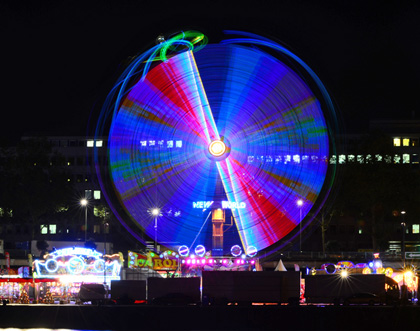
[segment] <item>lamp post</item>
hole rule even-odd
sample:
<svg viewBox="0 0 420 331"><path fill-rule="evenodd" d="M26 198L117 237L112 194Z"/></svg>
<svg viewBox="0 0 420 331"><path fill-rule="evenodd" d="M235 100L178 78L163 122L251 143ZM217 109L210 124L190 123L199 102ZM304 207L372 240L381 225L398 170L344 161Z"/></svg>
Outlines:
<svg viewBox="0 0 420 331"><path fill-rule="evenodd" d="M406 263L405 256L405 235L406 229L405 216L406 212L403 210L402 212L401 210L402 220L401 224L402 228L402 238L401 247L401 251L403 262L403 267L405 268Z"/></svg>
<svg viewBox="0 0 420 331"><path fill-rule="evenodd" d="M87 241L87 212L88 200L85 198L80 200L80 204L85 208L85 244Z"/></svg>
<svg viewBox="0 0 420 331"><path fill-rule="evenodd" d="M160 210L157 208L153 208L151 212L155 219L154 220L154 230L155 234L154 243L154 250L156 254L157 252L157 231L158 225L157 220L160 213Z"/></svg>
<svg viewBox="0 0 420 331"><path fill-rule="evenodd" d="M106 263L105 259L106 251L106 246L107 242L106 239L106 235L109 224L105 222L104 225L104 252L103 256L104 266L104 283L106 286Z"/></svg>
<svg viewBox="0 0 420 331"><path fill-rule="evenodd" d="M297 204L299 208L299 224L300 228L299 235L299 251L302 252L302 212L303 200L301 199L300 198L297 202Z"/></svg>
<svg viewBox="0 0 420 331"><path fill-rule="evenodd" d="M406 229L405 216L406 212L403 210L402 212L401 210L402 220L401 224L402 228L402 235L401 250L403 262L403 284L401 288L401 297L403 305L405 305L407 301L407 287L405 283L405 270L406 266L405 249L405 235Z"/></svg>

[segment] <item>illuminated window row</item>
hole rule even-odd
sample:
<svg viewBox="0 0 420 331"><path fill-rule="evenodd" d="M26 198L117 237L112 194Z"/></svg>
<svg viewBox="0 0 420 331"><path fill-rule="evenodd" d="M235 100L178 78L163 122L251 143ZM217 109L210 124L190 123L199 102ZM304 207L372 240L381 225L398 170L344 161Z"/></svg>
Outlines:
<svg viewBox="0 0 420 331"><path fill-rule="evenodd" d="M417 138L408 138L394 137L393 140L393 146L396 147L402 147L400 146L407 147L418 147L419 145L419 139Z"/></svg>
<svg viewBox="0 0 420 331"><path fill-rule="evenodd" d="M101 191L99 190L85 190L85 198L89 200L92 199L96 200L100 200L101 198Z"/></svg>
<svg viewBox="0 0 420 331"><path fill-rule="evenodd" d="M43 234L56 234L57 232L57 225L55 224L44 224L40 225L40 233Z"/></svg>
<svg viewBox="0 0 420 331"><path fill-rule="evenodd" d="M330 160L330 164L336 164L357 163L362 164L366 163L379 162L385 162L391 164L391 163L398 164L419 164L419 154L394 154L393 156L389 155L384 156L379 154L371 155L370 154L366 155L351 155L353 154L347 155L342 154L340 155L335 155L331 156Z"/></svg>
<svg viewBox="0 0 420 331"><path fill-rule="evenodd" d="M71 175L67 178L67 182L74 182L74 181L78 183L82 183L83 182L87 183L92 181L92 179L90 175L76 174L78 175Z"/></svg>
<svg viewBox="0 0 420 331"><path fill-rule="evenodd" d="M103 147L103 140L87 140L86 146L89 147Z"/></svg>
<svg viewBox="0 0 420 331"><path fill-rule="evenodd" d="M382 162L398 164L419 164L419 154L402 154L386 155L384 156L379 154L371 155L370 154L366 155L340 154L341 155L333 155L328 160L327 156L320 158L314 155L281 155L273 156L269 155L263 156L248 156L247 161L248 164L263 163L286 164L315 163L320 161L332 164L361 163L360 164L375 162Z"/></svg>
<svg viewBox="0 0 420 331"><path fill-rule="evenodd" d="M175 140L177 141L171 140L166 140L168 141L162 140L143 140L141 141L140 142L140 146L141 148L148 147L152 147L169 148L173 148L173 147L177 148L181 148L183 144L182 140Z"/></svg>
<svg viewBox="0 0 420 331"><path fill-rule="evenodd" d="M256 156L252 155L248 156L247 160L248 164L257 163L268 163L281 164L279 163L287 164L292 163L296 164L303 163L315 163L321 160L322 161L327 162L328 159L327 156L320 157L316 155L300 155L297 154L293 155L260 155Z"/></svg>

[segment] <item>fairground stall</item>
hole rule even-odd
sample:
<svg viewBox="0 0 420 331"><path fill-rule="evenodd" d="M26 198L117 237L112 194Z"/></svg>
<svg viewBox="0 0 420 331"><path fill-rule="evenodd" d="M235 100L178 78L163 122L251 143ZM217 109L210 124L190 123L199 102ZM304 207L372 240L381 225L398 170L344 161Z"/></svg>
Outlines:
<svg viewBox="0 0 420 331"><path fill-rule="evenodd" d="M406 291L406 295L408 300L415 302L418 300L418 295L419 277L418 277L414 266L402 266L398 268L385 267L378 253L375 253L373 260L366 263L361 263L355 264L350 261L342 261L335 263L327 263L322 265L320 269L316 270L315 268L307 270L307 274L333 274L338 273L345 277L350 274L383 274L393 281L391 286L397 286L403 296L403 291ZM390 287L391 282L385 286Z"/></svg>
<svg viewBox="0 0 420 331"><path fill-rule="evenodd" d="M81 283L102 283L110 286L111 280L120 280L120 273L123 260L122 254L104 255L96 250L78 247L73 247L53 251L45 255L43 259L35 260L34 265L33 277L35 282L39 279L47 279L51 282L45 282L36 289L35 296L36 300L40 302L47 300L50 301L69 301L76 300L80 287Z"/></svg>
<svg viewBox="0 0 420 331"><path fill-rule="evenodd" d="M0 277L0 299L1 301L5 300L10 303L30 303L34 302L35 294L42 289L52 286L58 280L53 278L33 278L30 274L30 269L28 266L24 266L17 269L12 268L2 269Z"/></svg>
<svg viewBox="0 0 420 331"><path fill-rule="evenodd" d="M144 254L128 251L128 268L146 271L153 270L163 277L172 276L175 272L175 276L184 277L188 277L201 276L202 271L218 270L245 271L260 270L258 260L254 258L257 252L248 252L248 256L244 254L239 246L232 247L230 256L225 256L213 257L210 250L208 250L202 245L197 245L192 252L187 246L182 246L178 247L178 251L167 250L158 254L153 252L149 252Z"/></svg>

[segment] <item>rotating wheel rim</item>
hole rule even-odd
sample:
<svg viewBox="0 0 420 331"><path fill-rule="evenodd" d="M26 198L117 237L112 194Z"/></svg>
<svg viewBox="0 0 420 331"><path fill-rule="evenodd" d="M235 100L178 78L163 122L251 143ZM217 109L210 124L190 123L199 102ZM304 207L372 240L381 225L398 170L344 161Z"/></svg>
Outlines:
<svg viewBox="0 0 420 331"><path fill-rule="evenodd" d="M172 247L202 243L207 244L211 241L211 230L207 219L209 210L219 202L228 201L235 231L227 239L228 249L239 241L246 253L248 246L259 251L273 245L291 233L307 215L319 198L327 174L330 143L327 126L320 103L304 80L285 63L259 49L233 44L206 45L200 52L184 51L157 64L126 91L113 117L108 143L111 174L116 194L130 217L152 239L157 233L158 241ZM222 141L224 149L220 156L209 149L214 141ZM157 219L150 214L151 208L158 208L162 212ZM301 206L297 206L297 200L305 201Z"/></svg>

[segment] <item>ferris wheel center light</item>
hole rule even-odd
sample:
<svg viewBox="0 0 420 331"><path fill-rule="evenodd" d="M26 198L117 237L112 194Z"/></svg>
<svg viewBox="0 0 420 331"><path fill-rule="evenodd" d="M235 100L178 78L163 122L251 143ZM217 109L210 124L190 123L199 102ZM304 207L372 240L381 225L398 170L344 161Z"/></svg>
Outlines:
<svg viewBox="0 0 420 331"><path fill-rule="evenodd" d="M226 146L224 142L220 140L214 140L209 146L209 152L214 156L220 156L224 154L226 150Z"/></svg>

